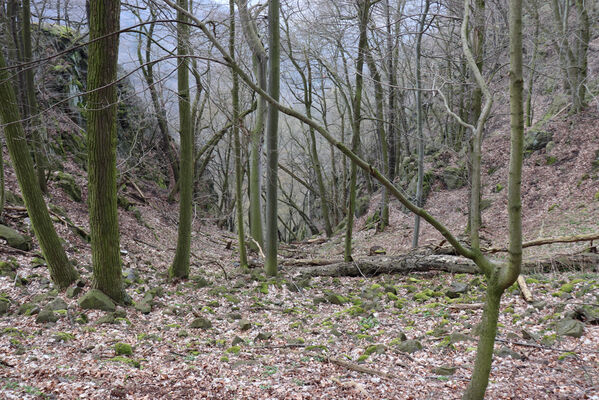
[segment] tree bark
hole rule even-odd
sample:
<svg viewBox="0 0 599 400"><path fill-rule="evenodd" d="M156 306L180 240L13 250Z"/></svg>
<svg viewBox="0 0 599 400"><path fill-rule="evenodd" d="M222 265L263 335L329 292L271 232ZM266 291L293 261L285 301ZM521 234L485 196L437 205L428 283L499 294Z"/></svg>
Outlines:
<svg viewBox="0 0 599 400"><path fill-rule="evenodd" d="M116 123L117 109L117 89L114 83L117 77L117 66L119 37L115 32L119 32L120 0L91 0L90 5L90 31L89 62L87 88L89 92L87 103L88 169L88 195L94 286L117 302L124 302L125 296L122 281L117 206L116 159L117 127ZM94 40L105 36L102 40Z"/></svg>
<svg viewBox="0 0 599 400"><path fill-rule="evenodd" d="M36 178L32 159L28 149L14 90L10 83L10 77L1 51L0 54L0 118L2 122L7 145L17 178L34 231L45 259L48 264L52 281L60 289L66 288L77 279L78 273L70 263L68 259L53 225ZM4 203L4 186L2 181L0 199L0 203Z"/></svg>
<svg viewBox="0 0 599 400"><path fill-rule="evenodd" d="M371 4L369 0L358 0L357 2L360 34L359 32L358 53L356 63L356 77L355 92L352 101L353 116L352 119L352 152L357 154L360 146L360 130L362 115L361 115L363 80L363 70L365 54L365 50L367 43L367 39L366 35L369 10ZM350 172L349 195L347 210L344 255L346 261L352 261L352 245L353 227L356 196L357 166L353 162L350 167Z"/></svg>
<svg viewBox="0 0 599 400"><path fill-rule="evenodd" d="M177 16L178 21L177 28L177 54L181 57L178 62L178 82L179 112L181 165L180 172L180 194L179 217L177 247L174 260L169 270L169 276L173 278L188 278L190 268L190 254L192 222L194 159L193 151L194 147L193 139L189 85L189 60L185 57L188 53L189 39L189 25L187 25L187 15L179 10ZM178 0L179 7L184 10L188 10L188 0Z"/></svg>
<svg viewBox="0 0 599 400"><path fill-rule="evenodd" d="M276 276L278 272L277 256L278 250L278 212L278 199L277 195L278 183L278 132L279 110L272 102L268 107L266 134L267 170L266 187L266 208L265 269L268 276ZM280 15L280 0L268 0L269 41L269 77L268 94L278 102L280 93L280 29L279 25Z"/></svg>
<svg viewBox="0 0 599 400"><path fill-rule="evenodd" d="M236 205L236 210L240 265L242 268L247 267L247 260L245 236L243 212L243 206L242 187L243 179L239 125L239 82L237 73L231 68L232 78L232 88L231 92L233 113L232 117L235 160L235 172L236 178L235 183ZM233 60L235 60L235 11L234 0L229 0L230 21L229 44L229 51Z"/></svg>

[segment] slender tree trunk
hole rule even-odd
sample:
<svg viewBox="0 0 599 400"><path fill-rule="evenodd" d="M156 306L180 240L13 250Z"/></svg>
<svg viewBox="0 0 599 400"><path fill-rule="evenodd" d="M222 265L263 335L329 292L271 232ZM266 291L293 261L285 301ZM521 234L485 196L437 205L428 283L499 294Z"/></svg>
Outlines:
<svg viewBox="0 0 599 400"><path fill-rule="evenodd" d="M357 0L359 24L359 31L358 54L356 64L356 76L355 93L352 102L353 113L352 124L352 151L357 155L360 145L360 128L362 116L361 113L363 82L363 70L365 54L365 50L367 43L367 39L366 35L369 10L371 4L369 0ZM350 172L349 195L347 210L344 255L344 259L348 262L352 260L352 245L353 227L356 196L357 166L353 162L350 167Z"/></svg>
<svg viewBox="0 0 599 400"><path fill-rule="evenodd" d="M250 235L260 247L264 247L263 218L263 214L261 204L261 193L262 189L261 178L261 164L262 142L264 131L264 123L266 108L266 101L260 96L257 101L257 105L255 123L250 135L251 148L249 174L249 197L250 201L249 210L249 215ZM242 29L253 55L254 70L259 86L262 90L267 91L267 55L259 36L257 28L254 21L250 19L249 13L247 9L247 0L238 0L239 6L238 6ZM249 244L253 249L257 250L257 246L253 242Z"/></svg>
<svg viewBox="0 0 599 400"><path fill-rule="evenodd" d="M267 169L266 188L266 208L265 269L268 276L276 276L278 272L277 254L278 250L278 212L277 182L278 178L278 131L279 111L275 105L269 103L268 110L266 133ZM280 15L280 0L268 0L269 41L269 77L268 94L278 102L280 93L280 29L279 25Z"/></svg>
<svg viewBox="0 0 599 400"><path fill-rule="evenodd" d="M586 87L588 64L588 51L590 39L590 22L587 8L588 0L575 0L578 20L578 33L576 38L577 50L576 58L577 74L577 87L573 88L576 92L575 107L574 112L580 112L586 105L586 99L587 87Z"/></svg>
<svg viewBox="0 0 599 400"><path fill-rule="evenodd" d="M242 190L243 178L241 154L241 149L239 133L239 85L238 76L234 69L231 69L233 82L231 92L233 113L232 117L235 160L235 167L236 179L235 183L236 205L237 228L238 234L240 265L242 268L247 266L247 260L244 227ZM229 52L233 61L235 60L235 11L234 0L229 0L230 24Z"/></svg>
<svg viewBox="0 0 599 400"><path fill-rule="evenodd" d="M181 165L180 172L180 193L179 216L178 235L176 252L174 260L169 270L169 275L174 278L188 278L190 269L190 254L192 222L194 159L193 152L194 146L193 139L189 85L189 60L185 56L189 54L188 48L189 44L189 26L186 22L188 18L185 13L178 11L177 16L178 21L177 32L177 54L182 57L178 60L178 82L179 112ZM189 5L187 0L177 0L180 8L187 10Z"/></svg>
<svg viewBox="0 0 599 400"><path fill-rule="evenodd" d="M30 137L33 142L34 158L36 165L36 171L38 183L43 193L47 193L46 174L47 163L45 155L45 126L37 115L38 113L38 107L35 93L33 68L30 67L25 70L25 87L27 99L26 112L24 116L27 120L29 116L34 118L26 124L30 127L32 133ZM22 33L23 43L24 63L32 61L32 48L30 18L30 0L22 0L22 22L23 31Z"/></svg>
<svg viewBox="0 0 599 400"><path fill-rule="evenodd" d="M509 259L506 265L500 268L495 267L483 269L487 278L487 296L483 315L481 336L478 344L475 364L471 381L463 396L464 400L483 400L488 383L498 320L500 300L504 291L515 282L520 273L522 261L521 189L524 127L523 102L522 45L522 0L510 0L510 104L511 126L511 142L508 190L509 246ZM483 264L478 260L477 265Z"/></svg>
<svg viewBox="0 0 599 400"><path fill-rule="evenodd" d="M540 20L538 9L538 4L535 0L530 8L534 21L534 39L533 52L531 61L527 87L526 108L525 114L526 116L526 126L528 127L532 126L533 117L532 100L534 80L535 80L536 64L539 52Z"/></svg>
<svg viewBox="0 0 599 400"><path fill-rule="evenodd" d="M117 302L124 302L125 296L122 281L117 207L116 156L117 128L116 124L117 108L117 87L113 83L117 77L117 68L119 36L113 32L119 32L120 0L91 0L90 5L90 36L88 77L87 88L89 92L87 106L88 166L88 196L93 269L95 286ZM106 38L95 41L99 37Z"/></svg>
<svg viewBox="0 0 599 400"><path fill-rule="evenodd" d="M0 53L0 120L4 127L6 142L17 178L34 231L45 259L48 264L52 281L60 289L66 288L77 279L78 274L69 261L53 226L36 178L32 159L28 149L14 90L10 83L10 77L1 51ZM1 206L4 201L4 179L2 178L0 201ZM3 171L0 171L3 178Z"/></svg>
<svg viewBox="0 0 599 400"><path fill-rule="evenodd" d="M5 198L5 181L4 168L3 151L1 143L0 145L0 221L2 220L3 210L4 212Z"/></svg>
<svg viewBox="0 0 599 400"><path fill-rule="evenodd" d="M423 9L419 24L419 30L417 35L416 50L416 93L417 99L416 110L418 145L418 175L416 199L416 205L421 208L423 204L424 156L424 144L422 106L422 95L421 91L422 87L421 76L421 47L422 37L424 33L426 19L430 5L430 0L426 0ZM413 248L418 247L420 228L420 215L415 215L414 230L412 245Z"/></svg>

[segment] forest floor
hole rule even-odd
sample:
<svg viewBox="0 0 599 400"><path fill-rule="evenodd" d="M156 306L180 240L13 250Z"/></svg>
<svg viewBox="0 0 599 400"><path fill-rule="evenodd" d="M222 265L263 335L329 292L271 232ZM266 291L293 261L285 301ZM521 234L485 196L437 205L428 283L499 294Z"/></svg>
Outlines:
<svg viewBox="0 0 599 400"><path fill-rule="evenodd" d="M147 202L135 201L141 220L131 211L119 210L123 269L128 293L138 307L119 308L114 312L82 310L75 297L53 291L47 270L33 252L0 249L0 260L13 259L19 269L0 277L0 295L9 301L8 313L0 316L0 399L110 399L459 399L473 369L477 333L485 287L481 276L443 273L302 279L297 267L283 267L279 279L267 279L257 267L248 273L237 268L236 236L213 227L212 221L196 221L193 229L191 279L170 283L165 275L176 246L176 204L167 204L165 192L151 184L137 182ZM573 331L583 327L580 338L557 334L558 324L584 306L599 314L599 274L574 268L568 271L525 276L535 302L527 304L513 287L503 297L496 352L487 393L488 399L599 399L599 324L572 324ZM524 240L599 231L599 201L594 197L599 188L591 170L599 149L598 112L589 111L573 119L561 118L550 125L556 145L551 153L533 153L526 161L523 186ZM496 247L506 245L506 191L493 191L507 181L507 136L498 134L485 140L484 197L492 199L492 206L483 212L485 238ZM384 233L363 229L364 217L356 222L355 257L366 257L371 246L379 245L395 256L409 250L412 217L402 214L393 203L391 225ZM449 191L436 187L426 206L456 232L465 229L467 189ZM331 239L282 245L282 258L338 258L343 246L341 235ZM77 262L86 291L91 284L90 246L63 223L56 225L72 260ZM74 165L65 165L83 187L84 201L76 204L52 183L48 201L63 208L75 225L88 229L84 179ZM526 252L527 257L578 251L586 244L539 247ZM8 207L4 223L26 231L25 214L21 207ZM54 323L36 323L35 309L56 308L59 319ZM440 237L424 225L421 243L438 244ZM446 291L457 283L467 283L467 291L452 299ZM131 344L132 354L116 355L117 343ZM17 192L13 171L8 167L8 189Z"/></svg>

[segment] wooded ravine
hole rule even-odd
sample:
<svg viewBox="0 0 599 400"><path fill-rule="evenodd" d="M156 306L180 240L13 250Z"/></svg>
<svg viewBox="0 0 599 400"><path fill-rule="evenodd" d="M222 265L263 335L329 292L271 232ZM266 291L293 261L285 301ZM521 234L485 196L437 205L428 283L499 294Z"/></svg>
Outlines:
<svg viewBox="0 0 599 400"><path fill-rule="evenodd" d="M599 399L599 2L586 0L342 0L254 1L132 0L0 0L0 399Z"/></svg>

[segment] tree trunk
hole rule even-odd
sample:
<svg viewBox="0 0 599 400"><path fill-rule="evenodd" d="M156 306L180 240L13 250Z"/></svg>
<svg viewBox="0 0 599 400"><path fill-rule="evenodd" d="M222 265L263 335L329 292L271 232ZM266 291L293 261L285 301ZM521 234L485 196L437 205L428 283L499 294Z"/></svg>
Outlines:
<svg viewBox="0 0 599 400"><path fill-rule="evenodd" d="M236 205L237 228L238 234L238 245L241 268L247 267L247 261L245 237L244 228L242 188L243 180L239 126L239 83L237 73L231 68L233 82L231 92L233 113L232 117L235 160L235 171L236 179L235 183ZM235 60L235 11L234 0L229 0L230 21L229 44L229 51L232 59Z"/></svg>
<svg viewBox="0 0 599 400"><path fill-rule="evenodd" d="M357 0L358 14L360 35L359 33L358 52L356 66L356 76L355 93L352 102L353 113L352 122L352 151L357 155L360 145L360 128L362 116L361 113L363 82L363 70L365 54L365 50L367 43L367 39L366 35L370 4L370 0ZM353 162L350 167L349 199L347 208L344 257L347 262L352 261L352 245L353 227L356 196L357 166Z"/></svg>
<svg viewBox="0 0 599 400"><path fill-rule="evenodd" d="M278 250L278 212L278 199L277 195L278 183L278 130L279 112L277 107L271 103L268 107L266 134L267 169L266 186L266 208L265 269L268 276L276 276L278 272L277 256ZM278 102L280 93L280 29L279 25L280 0L268 0L269 49L269 77L268 94Z"/></svg>
<svg viewBox="0 0 599 400"><path fill-rule="evenodd" d="M416 205L422 208L423 198L424 163L424 144L422 106L422 95L421 90L422 86L421 77L421 47L422 37L424 33L426 19L430 5L430 0L426 0L424 6L420 20L417 37L416 48L416 91L417 99L416 110L418 146L418 175L416 199ZM414 229L412 247L414 248L418 247L420 228L420 215L415 215Z"/></svg>
<svg viewBox="0 0 599 400"><path fill-rule="evenodd" d="M114 83L117 77L117 66L119 37L113 33L119 31L120 0L91 0L90 5L90 32L89 59L87 90L89 91L87 105L88 167L88 196L93 269L95 286L117 302L122 302L126 299L122 281L117 207L116 156L117 130L116 120L117 112L117 89Z"/></svg>
<svg viewBox="0 0 599 400"><path fill-rule="evenodd" d="M177 54L181 57L178 61L178 85L179 107L180 142L181 165L180 172L180 194L179 217L177 247L174 260L169 270L169 276L173 278L188 278L190 268L190 255L192 220L194 160L193 151L194 146L193 139L189 85L189 60L185 57L188 53L189 39L189 25L187 25L187 15L179 10L176 15L178 20L177 29ZM177 0L180 8L187 10L189 5L187 0Z"/></svg>
<svg viewBox="0 0 599 400"><path fill-rule="evenodd" d="M45 155L45 145L46 141L45 126L37 115L38 109L34 86L34 71L31 66L25 69L25 86L27 101L25 108L24 119L32 118L27 124L31 131L30 137L33 142L33 152L36 165L36 173L39 186L43 193L47 193L46 174L47 163ZM30 19L30 0L22 0L22 20L23 33L22 31L23 44L24 62L27 63L32 60L32 49Z"/></svg>
<svg viewBox="0 0 599 400"><path fill-rule="evenodd" d="M9 74L1 51L0 53L0 118L4 128L6 142L18 181L33 228L44 257L49 266L51 278L55 285L61 289L66 288L77 279L78 274L69 261L53 226L40 189L36 179L33 163L27 145L14 90L11 86ZM2 179L0 201L1 205L4 201L4 179ZM3 171L0 171L3 178Z"/></svg>

